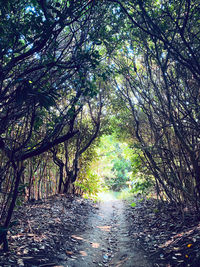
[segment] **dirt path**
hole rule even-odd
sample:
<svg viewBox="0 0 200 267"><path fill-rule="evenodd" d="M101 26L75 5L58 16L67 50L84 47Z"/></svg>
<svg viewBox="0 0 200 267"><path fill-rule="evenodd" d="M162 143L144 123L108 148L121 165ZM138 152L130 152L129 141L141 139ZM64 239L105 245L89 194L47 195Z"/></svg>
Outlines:
<svg viewBox="0 0 200 267"><path fill-rule="evenodd" d="M104 196L107 201L96 204L92 201L75 196L58 195L42 201L37 201L34 203L26 203L14 213L13 220L17 220L18 224L10 230L8 235L9 247L9 252L5 253L0 249L0 267L64 267L104 266L117 267L144 267L161 266L200 267L200 223L196 213L191 211L186 214L184 222L182 215L170 204L158 208L157 200L153 199L134 199L136 206L132 207L122 201L109 199L111 197L117 197L117 195L111 193ZM149 262L143 253L147 253L154 264ZM137 241L137 247L141 247L142 252L135 247Z"/></svg>
<svg viewBox="0 0 200 267"><path fill-rule="evenodd" d="M152 266L143 253L136 248L134 244L134 240L129 236L127 223L126 221L124 212L126 208L123 201L117 200L108 200L110 201L100 202L99 207L96 214L93 214L89 220L90 227L83 234L79 234L73 235L74 241L81 240L81 246L79 242L75 242L75 251L77 251L79 256L75 256L71 258L64 262L60 262L59 266L70 267L102 266L125 267L150 267Z"/></svg>

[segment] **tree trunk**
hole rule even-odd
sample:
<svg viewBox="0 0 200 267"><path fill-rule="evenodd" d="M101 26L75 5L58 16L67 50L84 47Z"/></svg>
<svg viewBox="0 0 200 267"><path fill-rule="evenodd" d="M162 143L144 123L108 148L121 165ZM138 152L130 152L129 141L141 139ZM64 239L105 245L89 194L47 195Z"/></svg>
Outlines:
<svg viewBox="0 0 200 267"><path fill-rule="evenodd" d="M63 193L66 193L66 195L69 191L70 186L71 182L71 177L69 176L68 175L67 180L64 184L64 188Z"/></svg>
<svg viewBox="0 0 200 267"><path fill-rule="evenodd" d="M63 179L63 177L64 173L63 175L64 164L60 164L59 167L59 180L58 193L60 194L62 189Z"/></svg>
<svg viewBox="0 0 200 267"><path fill-rule="evenodd" d="M16 164L13 164L15 180L15 184L12 199L10 205L7 212L7 216L5 222L3 226L4 231L3 232L0 236L0 244L3 243L3 247L4 251L8 251L7 233L12 216L16 201L18 194L18 190L22 173L24 169L21 162L20 162Z"/></svg>

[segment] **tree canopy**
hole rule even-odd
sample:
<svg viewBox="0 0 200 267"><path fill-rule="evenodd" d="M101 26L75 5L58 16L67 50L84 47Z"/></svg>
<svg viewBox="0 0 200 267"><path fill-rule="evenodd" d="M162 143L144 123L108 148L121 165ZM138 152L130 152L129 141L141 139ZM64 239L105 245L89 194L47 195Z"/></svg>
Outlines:
<svg viewBox="0 0 200 267"><path fill-rule="evenodd" d="M78 1L56 0L31 0L7 1L0 0L0 127L0 216L2 229L8 229L17 199L21 196L29 199L36 196L41 197L56 193L66 192L79 190L83 180L89 177L98 180L90 171L101 135L114 133L119 140L124 140L129 146L131 154L137 155L130 171L125 158L121 158L120 152L114 164L115 175L122 179L128 179L126 172L132 171L134 177L136 170L145 170L144 180L151 176L158 196L163 200L169 201L180 207L192 206L199 210L200 204L200 109L199 85L200 81L200 19L199 1L195 0L153 0L149 1L103 0Z"/></svg>

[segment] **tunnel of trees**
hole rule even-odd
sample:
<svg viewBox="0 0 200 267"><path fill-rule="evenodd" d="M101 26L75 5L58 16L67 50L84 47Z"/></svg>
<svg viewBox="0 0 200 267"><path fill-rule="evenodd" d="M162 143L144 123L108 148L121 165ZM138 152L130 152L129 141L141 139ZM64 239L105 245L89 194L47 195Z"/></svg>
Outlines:
<svg viewBox="0 0 200 267"><path fill-rule="evenodd" d="M0 241L4 239L7 230L11 224L12 213L15 207L25 200L45 198L56 193L82 193L92 187L98 180L91 170L97 157L101 137L114 134L117 139L126 142L132 165L126 172L132 172L132 178L138 171L143 171L143 179L151 179L158 197L162 200L174 203L178 208L191 207L199 211L200 205L200 89L200 8L198 0L150 0L144 1L106 0L0 0L0 19L0 220L1 224ZM114 163L115 172L120 177L119 162ZM127 159L121 157L124 167ZM114 147L118 152L120 157L120 147Z"/></svg>

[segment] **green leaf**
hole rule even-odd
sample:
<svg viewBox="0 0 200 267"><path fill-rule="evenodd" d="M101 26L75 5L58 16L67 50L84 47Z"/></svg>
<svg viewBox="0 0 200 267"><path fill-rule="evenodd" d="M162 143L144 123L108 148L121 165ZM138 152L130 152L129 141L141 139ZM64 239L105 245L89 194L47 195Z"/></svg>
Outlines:
<svg viewBox="0 0 200 267"><path fill-rule="evenodd" d="M136 205L136 203L134 201L132 204L131 202L131 207L135 207Z"/></svg>

